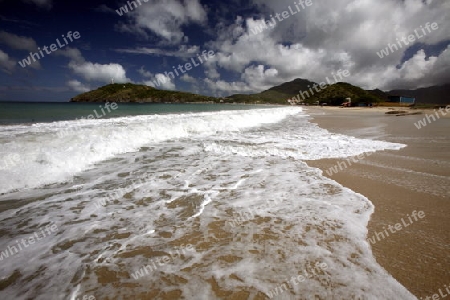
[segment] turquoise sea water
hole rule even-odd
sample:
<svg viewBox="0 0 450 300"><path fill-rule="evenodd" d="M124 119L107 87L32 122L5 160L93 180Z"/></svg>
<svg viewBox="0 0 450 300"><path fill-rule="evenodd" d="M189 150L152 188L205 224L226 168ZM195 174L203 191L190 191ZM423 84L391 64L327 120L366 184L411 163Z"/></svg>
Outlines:
<svg viewBox="0 0 450 300"><path fill-rule="evenodd" d="M209 112L227 110L246 110L255 108L258 106L248 105L210 104L161 104L145 103L141 104L135 103L117 103L117 109L110 108L109 112L104 103L30 103L0 102L0 125L31 123L44 123L58 121L63 121L87 118L91 115L96 119L105 119L119 117L143 115L179 113L200 112Z"/></svg>

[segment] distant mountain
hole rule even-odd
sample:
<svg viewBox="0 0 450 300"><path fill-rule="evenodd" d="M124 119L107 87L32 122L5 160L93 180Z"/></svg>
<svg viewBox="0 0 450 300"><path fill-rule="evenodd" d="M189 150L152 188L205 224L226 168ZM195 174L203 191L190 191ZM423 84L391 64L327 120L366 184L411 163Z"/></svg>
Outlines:
<svg viewBox="0 0 450 300"><path fill-rule="evenodd" d="M394 90L386 92L379 89L371 90L365 90L359 87L346 83L341 82L328 86L323 89L318 88L319 92L312 88L315 83L304 79L296 79L292 81L284 83L257 94L238 94L227 97L225 102L250 103L262 103L285 104L291 99L295 99L297 102L316 103L317 101L331 105L339 105L344 102L346 98L351 98L353 103L367 103L384 102L388 101L388 97L396 95L398 96L415 97L418 104L450 104L450 84L440 86L436 86L414 90Z"/></svg>
<svg viewBox="0 0 450 300"><path fill-rule="evenodd" d="M393 96L395 95L400 96L412 97L416 98L416 103L423 104L437 104L441 105L450 104L450 84L439 86L435 86L413 90L393 90L386 93Z"/></svg>
<svg viewBox="0 0 450 300"><path fill-rule="evenodd" d="M243 94L233 95L227 98L227 102L268 103L286 104L289 99L294 99L298 102L314 103L318 101L321 103L326 103L332 105L339 105L344 102L346 98L351 98L353 103L364 102L371 102L384 101L383 98L368 92L360 88L347 83L342 83L342 82L331 85L323 89L319 87L315 89L312 88L315 83L304 79L295 79L295 80L285 83L262 92L258 94L245 95Z"/></svg>
<svg viewBox="0 0 450 300"><path fill-rule="evenodd" d="M315 84L316 83L305 79L296 78L295 80L281 84L281 85L270 88L267 92L270 91L276 92L287 95L295 95L299 93L299 90L307 90Z"/></svg>
<svg viewBox="0 0 450 300"><path fill-rule="evenodd" d="M294 99L298 102L305 102L311 104L318 102L333 105L339 105L344 102L346 98L351 98L353 103L385 102L391 94L416 98L416 103L423 104L450 104L450 84L414 90L396 90L385 92L378 89L367 91L358 87L347 83L339 82L322 89L319 87L313 88L314 82L299 78L292 81L284 83L257 94L236 94L223 99L188 93L175 91L160 90L144 85L138 85L129 83L123 84L110 84L89 92L78 95L69 101L74 102L134 102L157 103L215 102L224 102L274 104L287 104L289 99Z"/></svg>
<svg viewBox="0 0 450 300"><path fill-rule="evenodd" d="M376 97L380 99L384 102L388 101L388 97L389 95L385 92L379 89L374 89L376 90L367 90L367 92Z"/></svg>
<svg viewBox="0 0 450 300"><path fill-rule="evenodd" d="M260 103L283 104L287 104L287 100L298 94L300 90L306 90L310 88L307 86L311 86L315 83L308 80L302 79L297 79L271 88L267 90L257 94L238 94L230 96L226 98L226 102L249 103Z"/></svg>
<svg viewBox="0 0 450 300"><path fill-rule="evenodd" d="M339 105L345 102L345 98L350 98L353 104L364 103L374 103L384 101L383 99L378 97L359 87L346 83L342 82L338 82L323 89L319 92L311 96L306 102L313 103L315 102L326 103L329 105Z"/></svg>
<svg viewBox="0 0 450 300"><path fill-rule="evenodd" d="M174 91L159 90L145 85L139 85L128 83L123 84L111 84L101 87L96 90L90 91L79 95L71 99L70 102L130 102L159 103L167 102L172 103L201 102L220 102L217 98L182 92Z"/></svg>

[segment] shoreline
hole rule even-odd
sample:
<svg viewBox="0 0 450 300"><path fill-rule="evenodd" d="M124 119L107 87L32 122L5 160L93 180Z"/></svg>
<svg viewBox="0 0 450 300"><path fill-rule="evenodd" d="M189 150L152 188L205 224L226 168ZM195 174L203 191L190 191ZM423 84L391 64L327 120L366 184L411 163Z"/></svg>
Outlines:
<svg viewBox="0 0 450 300"><path fill-rule="evenodd" d="M325 159L317 161L307 161L307 165L323 170L323 175L367 197L376 208L369 221L367 240L378 263L417 298L436 295L445 285L450 284L450 235L449 206L450 193L446 187L450 184L450 135L447 130L450 120L449 115L421 130L416 129L413 124L425 115L405 116L400 118L383 114L389 108L361 109L317 108L307 108L306 113L312 117L312 122L331 132L355 136L359 138L365 138L407 144L407 147L397 151L390 150L376 152L331 175L326 171L347 159ZM406 224L400 228L397 224L402 224L402 219L407 221L422 210L425 217ZM389 230L395 226L400 230Z"/></svg>

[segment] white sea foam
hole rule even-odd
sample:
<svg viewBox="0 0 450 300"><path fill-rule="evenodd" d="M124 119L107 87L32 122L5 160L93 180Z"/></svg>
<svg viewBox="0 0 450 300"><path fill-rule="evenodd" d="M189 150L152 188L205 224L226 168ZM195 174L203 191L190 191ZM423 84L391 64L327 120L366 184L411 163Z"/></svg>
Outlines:
<svg viewBox="0 0 450 300"><path fill-rule="evenodd" d="M76 174L88 168L94 164L112 158L118 154L136 151L141 147L172 139L193 138L200 138L213 135L220 135L227 132L235 132L266 123L273 123L278 122L287 116L298 113L301 109L282 108L273 110L269 109L264 109L240 111L227 111L211 113L201 113L166 115L138 116L112 119L88 120L83 120L36 124L32 126L11 126L0 128L0 141L2 145L0 152L0 156L4 158L16 154L20 154L20 159L16 159L11 163L4 164L0 174L0 194L15 189L32 188L47 184L69 180Z"/></svg>
<svg viewBox="0 0 450 300"><path fill-rule="evenodd" d="M1 262L0 278L8 278L17 269L22 275L18 284L5 288L1 293L8 299L59 299L86 294L113 299L131 299L140 293L166 293L180 290L184 299L219 299L238 291L251 297L262 296L319 261L328 264L327 270L279 295L276 299L415 299L412 295L376 263L366 239L368 222L374 208L369 200L323 176L318 169L311 168L301 160L351 156L370 151L401 149L402 145L332 134L310 123L300 109L288 107L264 110L126 118L83 123L83 131L60 141L53 136L63 124L40 125L18 134L15 143L6 143L7 149L29 149L45 140L53 153L44 160L43 170L50 173L65 158L70 171L59 176L73 177L74 182L3 195L0 200L20 199L32 202L19 208L0 213L0 227L8 230L0 241L0 252L12 241L24 237L32 228L51 221L58 225L58 234ZM136 281L130 274L149 263L149 259L172 250L174 246L182 243L194 245L194 249ZM99 207L95 201L120 188L128 193ZM92 153L91 148L110 153L85 162L81 158ZM253 215L238 226L229 225L245 211L251 211ZM106 270L118 278L113 282L104 282L100 278ZM72 157L58 153L58 147L71 150ZM90 147L84 147L80 141L89 142ZM145 256L151 249L153 255Z"/></svg>

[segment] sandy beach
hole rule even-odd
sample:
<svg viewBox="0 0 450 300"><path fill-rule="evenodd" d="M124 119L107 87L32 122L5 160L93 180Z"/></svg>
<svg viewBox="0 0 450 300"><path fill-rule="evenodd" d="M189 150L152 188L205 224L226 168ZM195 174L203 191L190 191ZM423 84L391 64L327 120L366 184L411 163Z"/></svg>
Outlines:
<svg viewBox="0 0 450 300"><path fill-rule="evenodd" d="M407 147L397 151L381 151L358 159L342 160L331 159L316 161L308 161L308 165L320 168L324 174L345 186L369 198L376 207L369 224L368 239L372 238L372 248L377 261L404 286L420 299L438 294L440 289L445 294L445 286L450 285L450 221L448 217L450 213L450 153L450 121L449 114L429 123L419 130L414 124L425 117L425 114L433 114L434 110L422 110L424 114L398 117L385 114L390 108L354 108L308 107L306 112L313 117L313 122L332 132L350 135L357 137L407 144ZM411 217L421 211L426 215L422 218ZM339 171L331 176L330 169L334 167Z"/></svg>

